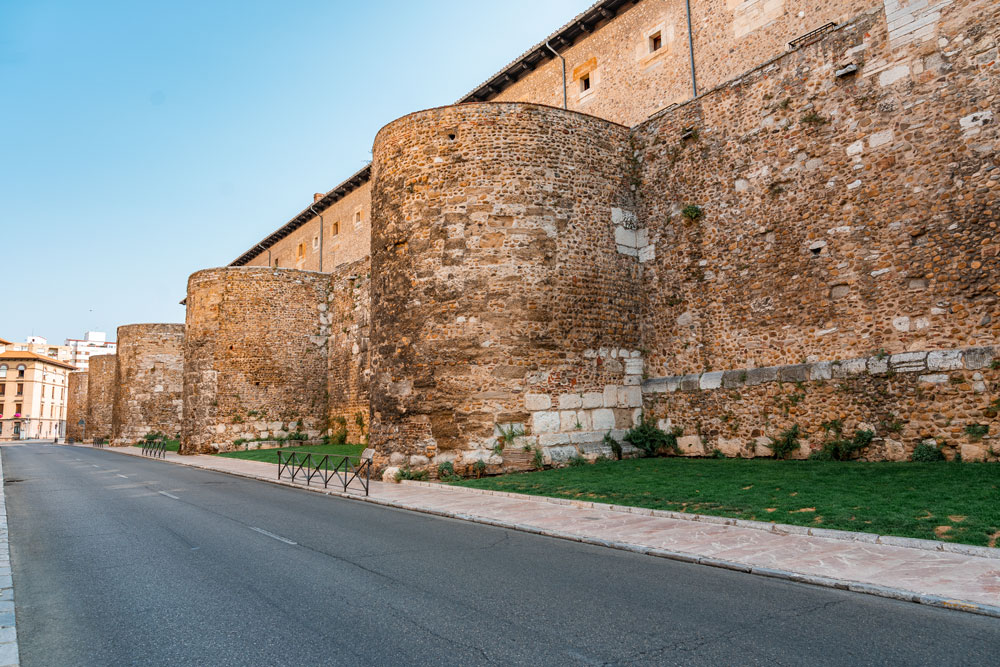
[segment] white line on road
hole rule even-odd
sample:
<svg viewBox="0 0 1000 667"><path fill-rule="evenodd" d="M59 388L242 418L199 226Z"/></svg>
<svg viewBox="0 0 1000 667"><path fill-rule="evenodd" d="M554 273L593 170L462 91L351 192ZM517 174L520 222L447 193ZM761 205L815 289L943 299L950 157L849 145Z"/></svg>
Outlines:
<svg viewBox="0 0 1000 667"><path fill-rule="evenodd" d="M92 464L92 467L99 468L100 466L96 464Z"/></svg>
<svg viewBox="0 0 1000 667"><path fill-rule="evenodd" d="M158 491L158 493L167 497L174 499L178 499L180 498L176 496L164 491Z"/></svg>
<svg viewBox="0 0 1000 667"><path fill-rule="evenodd" d="M251 527L251 529L257 532L274 539L290 545L297 545L297 543L262 529L255 527Z"/></svg>
<svg viewBox="0 0 1000 667"><path fill-rule="evenodd" d="M124 475L120 474L116 475L122 478L128 479L128 477Z"/></svg>

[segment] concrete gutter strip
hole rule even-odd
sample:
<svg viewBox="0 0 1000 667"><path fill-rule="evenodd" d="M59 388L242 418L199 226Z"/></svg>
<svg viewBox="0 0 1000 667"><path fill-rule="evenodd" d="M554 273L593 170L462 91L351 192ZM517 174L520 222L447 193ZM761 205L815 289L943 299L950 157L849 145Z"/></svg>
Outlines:
<svg viewBox="0 0 1000 667"><path fill-rule="evenodd" d="M2 463L0 458L0 664L4 667L15 667L19 665L19 652L16 625L16 617L12 576L9 548L7 515L4 488L4 477Z"/></svg>
<svg viewBox="0 0 1000 667"><path fill-rule="evenodd" d="M868 543L958 554L1000 560L1000 549L932 540L881 535L870 533L811 527L678 512L608 504L518 493L452 486L444 484L403 479L402 484L526 500L530 500L583 508L721 525L728 525L778 534L803 535L830 539Z"/></svg>
<svg viewBox="0 0 1000 667"><path fill-rule="evenodd" d="M639 544L596 538L574 533L567 533L459 512L429 508L408 503L335 490L304 486L276 479L268 479L253 474L209 468L191 463L153 458L161 461L245 478L346 499L521 532L673 560L799 583L847 591L991 617L1000 618L1000 607L856 581L811 575L780 569L761 567L689 553L666 550ZM812 534L816 529L706 516L610 505L590 502L466 488L410 480L402 483L434 488L494 495L592 509L606 510L737 526L736 521L770 527L771 532L799 534L827 538L826 534ZM894 538L879 543L894 546L945 552L942 548L929 549L911 544L926 542L948 546L962 546L908 538ZM109 448L117 453L132 456L142 456L121 448ZM954 550L958 554L976 556L980 554ZM825 530L829 532L852 534L848 531ZM981 549L970 545L968 549ZM796 530L785 531L785 527Z"/></svg>

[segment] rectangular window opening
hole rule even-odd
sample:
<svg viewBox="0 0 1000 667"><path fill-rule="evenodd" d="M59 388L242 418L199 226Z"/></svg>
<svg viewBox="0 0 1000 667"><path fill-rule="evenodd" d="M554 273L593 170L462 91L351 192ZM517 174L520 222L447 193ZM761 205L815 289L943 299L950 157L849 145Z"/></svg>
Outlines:
<svg viewBox="0 0 1000 667"><path fill-rule="evenodd" d="M662 33L659 31L649 37L649 52L652 53L657 51L662 48Z"/></svg>
<svg viewBox="0 0 1000 667"><path fill-rule="evenodd" d="M335 236L339 234L340 226L339 222L334 222L331 226L331 236Z"/></svg>
<svg viewBox="0 0 1000 667"><path fill-rule="evenodd" d="M580 77L580 88L581 92L585 92L591 89L591 82L590 75L588 74Z"/></svg>

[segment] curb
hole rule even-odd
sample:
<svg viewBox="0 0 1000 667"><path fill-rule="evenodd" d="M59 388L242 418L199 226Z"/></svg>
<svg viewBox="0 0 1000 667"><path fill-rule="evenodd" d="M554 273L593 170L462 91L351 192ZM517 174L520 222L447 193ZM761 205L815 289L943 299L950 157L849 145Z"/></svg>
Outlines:
<svg viewBox="0 0 1000 667"><path fill-rule="evenodd" d="M575 500L546 496L455 486L448 484L403 479L400 484L525 500L531 500L582 508L721 525L726 525L763 531L781 535L800 535L924 550L1000 560L1000 548L994 548L924 539L794 525L670 511Z"/></svg>
<svg viewBox="0 0 1000 667"><path fill-rule="evenodd" d="M14 591L9 549L7 516L4 485L4 477L2 459L0 457L0 663L5 667L17 667L19 663L19 650L16 626L16 615L14 597Z"/></svg>
<svg viewBox="0 0 1000 667"><path fill-rule="evenodd" d="M170 461L121 452L115 452L124 455L199 469L360 502L512 530L520 532L683 562L701 565L793 582L847 591L996 618L1000 618L1000 606L983 604L857 581L803 574L787 570L752 566L742 563L713 558L685 552L678 552L625 542L615 541L556 531L463 513L432 509L400 502L369 497L334 490L307 487L239 472L218 470L181 462ZM558 499L548 499L563 501L555 504L573 505L585 508L619 507L616 511L622 512L631 509L640 509ZM404 483L459 490L468 489L424 482L406 481ZM523 494L507 494L515 497L536 500L540 498ZM735 519L724 519L727 525L742 527ZM499 495L507 492L487 493L485 495Z"/></svg>

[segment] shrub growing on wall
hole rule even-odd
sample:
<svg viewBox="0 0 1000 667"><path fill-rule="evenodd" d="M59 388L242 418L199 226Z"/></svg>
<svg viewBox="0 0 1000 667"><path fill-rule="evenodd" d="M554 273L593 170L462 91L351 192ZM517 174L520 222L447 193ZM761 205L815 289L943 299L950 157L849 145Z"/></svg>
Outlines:
<svg viewBox="0 0 1000 667"><path fill-rule="evenodd" d="M770 448L775 459L786 459L794 452L800 449L799 437L800 433L799 425L795 424L789 428L782 432L777 439L771 438L770 444L766 445Z"/></svg>
<svg viewBox="0 0 1000 667"><path fill-rule="evenodd" d="M668 433L658 428L654 420L643 417L639 424L628 431L623 439L641 450L645 456L655 456L661 453L680 455L681 452L676 439L682 434L682 429L675 427Z"/></svg>

